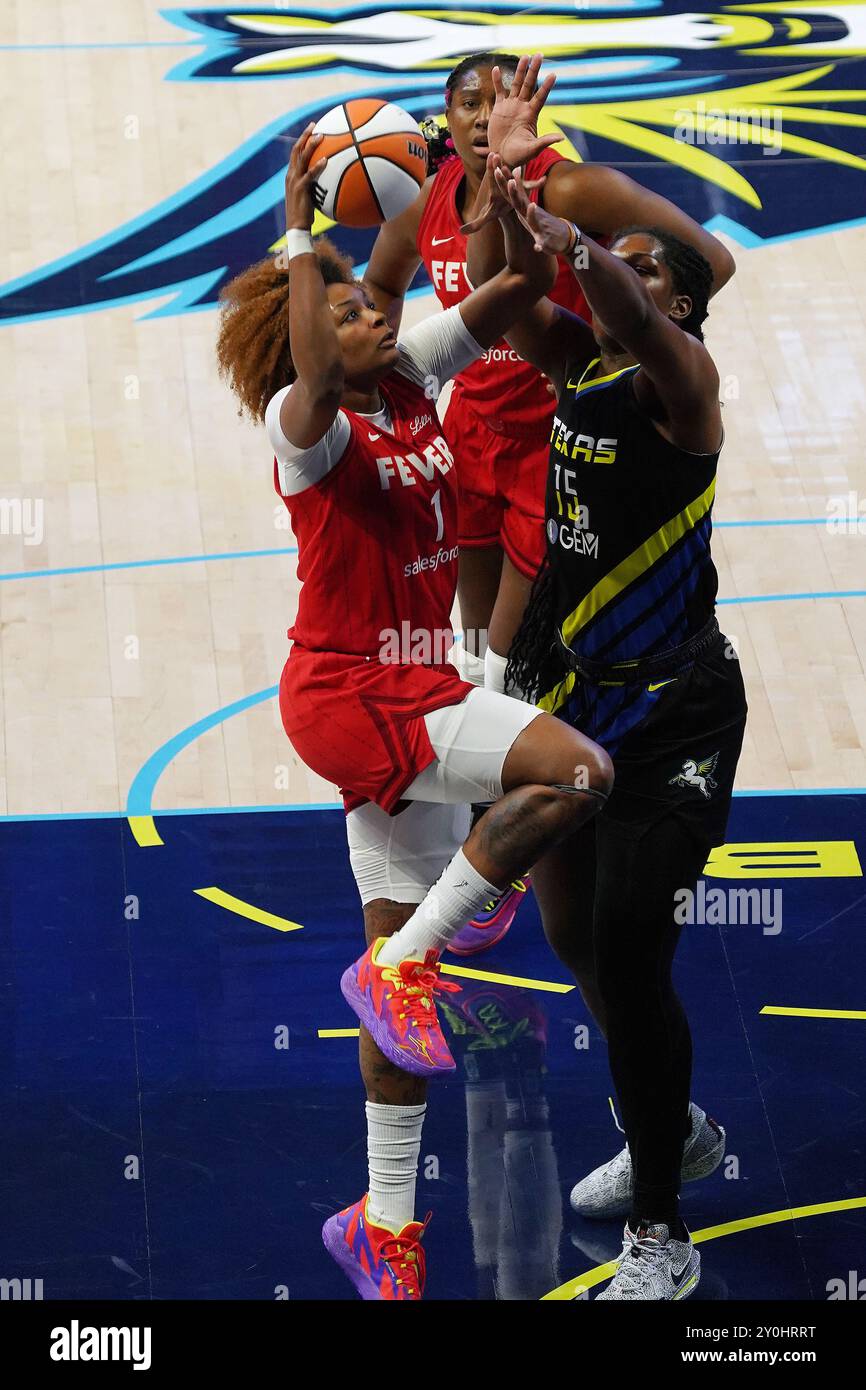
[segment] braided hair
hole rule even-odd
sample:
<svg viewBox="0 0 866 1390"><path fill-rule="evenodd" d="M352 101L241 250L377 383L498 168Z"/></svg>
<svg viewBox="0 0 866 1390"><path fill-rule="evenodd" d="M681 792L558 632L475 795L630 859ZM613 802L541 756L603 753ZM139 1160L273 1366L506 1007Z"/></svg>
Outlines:
<svg viewBox="0 0 866 1390"><path fill-rule="evenodd" d="M555 577L546 554L537 573L521 623L510 647L505 677L505 691L533 702L558 685L564 678L566 671L556 643L556 594Z"/></svg>
<svg viewBox="0 0 866 1390"><path fill-rule="evenodd" d="M520 627L510 648L505 683L506 690L515 688L529 699L535 699L552 690L563 681L567 673L556 642L556 592L555 577L546 554L538 571ZM609 247L628 235L640 234L651 235L661 247L665 264L669 267L674 290L689 297L692 303L690 314L677 324L703 343L702 325L707 317L713 274L710 264L700 252L671 233L656 227L629 226L619 230L610 238Z"/></svg>
<svg viewBox="0 0 866 1390"><path fill-rule="evenodd" d="M454 92L463 76L476 67L491 68L495 66L514 72L520 59L515 55L487 51L468 55L457 64L446 79L445 94L446 111L451 103ZM433 175L444 161L455 156L454 146L447 129L431 117L422 121L420 127L428 145L428 173Z"/></svg>

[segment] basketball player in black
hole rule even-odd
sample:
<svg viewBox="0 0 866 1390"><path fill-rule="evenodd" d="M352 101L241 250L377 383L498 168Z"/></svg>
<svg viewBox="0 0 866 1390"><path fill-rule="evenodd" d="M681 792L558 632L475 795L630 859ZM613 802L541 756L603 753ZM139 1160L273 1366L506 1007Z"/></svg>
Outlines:
<svg viewBox="0 0 866 1390"><path fill-rule="evenodd" d="M695 1115L689 1104L692 1050L688 1023L670 978L683 890L693 891L712 847L723 842L747 712L740 667L713 614L718 581L710 551L711 513L723 434L718 374L701 336L713 276L700 253L659 228L624 228L605 250L574 225L529 202L524 187L492 153L485 192L507 197L541 252L569 255L593 315L591 327L546 299L508 336L512 346L553 381L559 394L551 441L546 503L547 553L509 657L509 686L582 730L613 755L617 781L610 801L593 823L535 866L534 883L550 945L571 970L608 1040L610 1063L628 1144L625 1156L579 1183L572 1200L594 1184L611 1207L626 1194L628 1216L623 1255L602 1300L672 1300L687 1297L699 1282L699 1257L678 1212L683 1149L694 1142ZM497 268L499 228L481 216L472 225L467 273L476 285ZM708 1155L719 1131L699 1112Z"/></svg>

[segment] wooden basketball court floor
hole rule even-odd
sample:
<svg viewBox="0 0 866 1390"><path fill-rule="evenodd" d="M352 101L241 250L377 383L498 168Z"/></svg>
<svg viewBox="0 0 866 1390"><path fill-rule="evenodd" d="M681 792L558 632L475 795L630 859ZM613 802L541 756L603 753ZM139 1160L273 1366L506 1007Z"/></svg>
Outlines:
<svg viewBox="0 0 866 1390"><path fill-rule="evenodd" d="M286 138L348 93L387 95L417 113L441 114L443 77L463 53L484 46L544 50L561 78L549 108L571 157L611 162L684 206L728 240L738 274L713 304L706 337L722 376L726 432L715 515L722 625L739 648L751 709L728 845L708 866L707 882L781 892L782 929L705 923L685 930L678 977L695 1021L695 1098L727 1127L732 1164L686 1193L685 1219L709 1241L699 1297L821 1298L862 1259L866 1178L862 1064L866 1007L862 865L866 819L866 5L653 5L392 5L163 9L148 0L47 0L38 7L16 0L0 13L0 88L5 92L0 320L3 458L0 492L0 672L3 1022L0 1175L7 1197L0 1276L44 1278L45 1297L349 1297L319 1243L318 1224L363 1187L363 1119L350 1016L336 984L361 935L335 789L303 767L284 737L274 696L297 594L294 542L272 488L264 433L240 422L213 365L218 285L279 241ZM568 1213L570 1184L617 1149L602 1039L574 1046L584 1015L528 904L505 942L460 975L470 1035L457 1077L433 1095L421 1154L431 1206L429 1297L571 1298L618 1249L617 1223L593 1227ZM748 135L714 144L711 119L748 107ZM475 1120L482 1091L498 1116L497 1144L482 1144ZM406 320L436 311L429 285L419 280ZM372 236L331 232L364 265ZM505 1043L493 1048L479 1020L494 1011ZM704 138L674 140L683 110Z"/></svg>

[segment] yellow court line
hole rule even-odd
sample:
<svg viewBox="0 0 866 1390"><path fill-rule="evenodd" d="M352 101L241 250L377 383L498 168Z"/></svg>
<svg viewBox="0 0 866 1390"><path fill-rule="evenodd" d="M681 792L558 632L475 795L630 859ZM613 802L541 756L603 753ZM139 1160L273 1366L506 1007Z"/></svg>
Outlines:
<svg viewBox="0 0 866 1390"><path fill-rule="evenodd" d="M696 1244L748 1230L792 1220L866 1207L866 1196L769 1212L702 1229L692 1233L692 1240ZM563 1284L544 1296L541 1301L569 1301L574 1299L577 1293L592 1287L613 1275L617 1262L613 1260L589 1270L582 1275Z"/></svg>
<svg viewBox="0 0 866 1390"><path fill-rule="evenodd" d="M577 986L548 981L489 972L443 964L441 968L441 973L494 983L543 991L564 994L570 992Z"/></svg>
<svg viewBox="0 0 866 1390"><path fill-rule="evenodd" d="M360 1033L360 1029L356 1028L338 1028L336 1029L319 1029L317 1034L319 1038L335 1038L358 1037Z"/></svg>
<svg viewBox="0 0 866 1390"><path fill-rule="evenodd" d="M866 1019L866 1010L845 1010L802 1008L778 1006L765 1006L761 1009L760 1014L773 1015L854 1019Z"/></svg>
<svg viewBox="0 0 866 1390"><path fill-rule="evenodd" d="M139 847L162 846L164 842L157 831L153 817L149 815L128 816L128 824Z"/></svg>
<svg viewBox="0 0 866 1390"><path fill-rule="evenodd" d="M282 932L286 932L303 929L302 925L252 905L216 887L193 890L196 894L217 905L238 915Z"/></svg>

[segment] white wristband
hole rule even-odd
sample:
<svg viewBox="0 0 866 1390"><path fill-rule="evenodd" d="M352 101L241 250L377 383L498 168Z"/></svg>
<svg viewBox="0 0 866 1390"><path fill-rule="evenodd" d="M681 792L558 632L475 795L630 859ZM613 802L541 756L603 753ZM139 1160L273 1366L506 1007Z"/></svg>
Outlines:
<svg viewBox="0 0 866 1390"><path fill-rule="evenodd" d="M315 253L313 238L309 231L299 228L288 228L286 235L286 251L289 260L298 255Z"/></svg>

